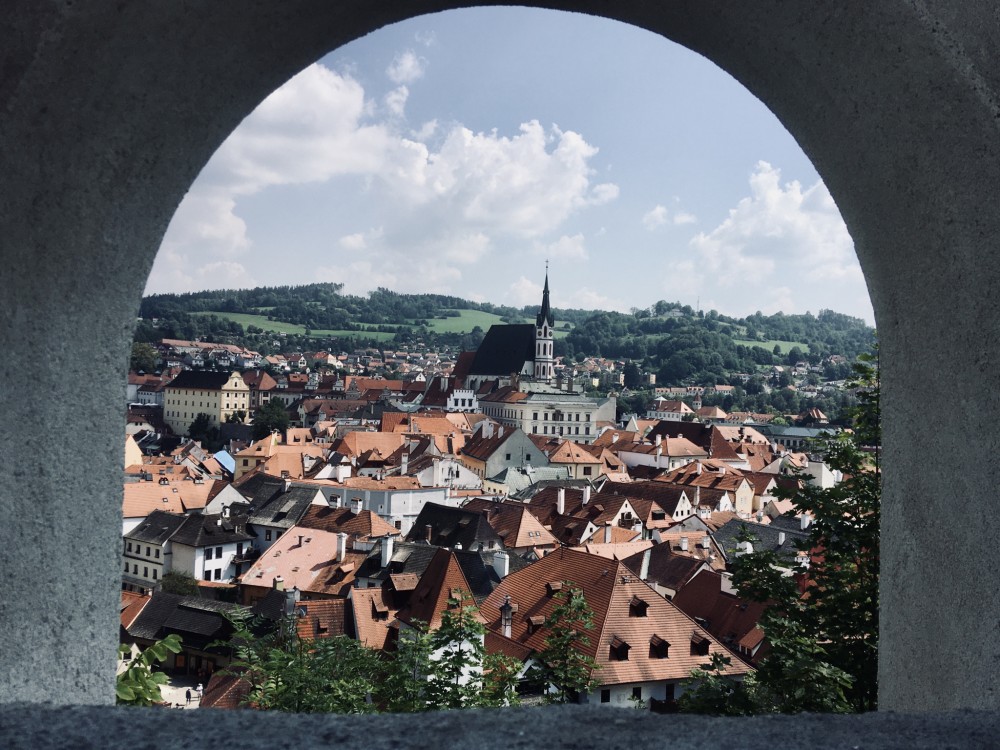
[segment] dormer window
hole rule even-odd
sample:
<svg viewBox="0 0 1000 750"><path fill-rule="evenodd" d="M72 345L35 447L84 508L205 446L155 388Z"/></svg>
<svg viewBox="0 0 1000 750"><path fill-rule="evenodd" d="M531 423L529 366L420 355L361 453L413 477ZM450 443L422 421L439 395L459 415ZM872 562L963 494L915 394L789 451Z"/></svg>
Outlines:
<svg viewBox="0 0 1000 750"><path fill-rule="evenodd" d="M651 636L649 644L649 658L654 659L663 659L668 658L670 643L655 634Z"/></svg>
<svg viewBox="0 0 1000 750"><path fill-rule="evenodd" d="M625 661L629 660L629 652L630 648L629 644L617 636L613 636L609 649L609 659L612 661Z"/></svg>
<svg viewBox="0 0 1000 750"><path fill-rule="evenodd" d="M546 589L548 596L552 596L562 590L562 585L563 585L561 581L555 581L546 583Z"/></svg>
<svg viewBox="0 0 1000 750"><path fill-rule="evenodd" d="M527 623L527 630L529 635L535 633L544 624L545 618L540 615L535 615L526 617Z"/></svg>
<svg viewBox="0 0 1000 750"><path fill-rule="evenodd" d="M703 634L695 630L692 634L691 639L690 655L694 656L696 655L707 656L709 652L710 640Z"/></svg>
<svg viewBox="0 0 1000 750"><path fill-rule="evenodd" d="M629 604L629 617L646 617L647 615L648 603L644 600L637 596L633 596Z"/></svg>

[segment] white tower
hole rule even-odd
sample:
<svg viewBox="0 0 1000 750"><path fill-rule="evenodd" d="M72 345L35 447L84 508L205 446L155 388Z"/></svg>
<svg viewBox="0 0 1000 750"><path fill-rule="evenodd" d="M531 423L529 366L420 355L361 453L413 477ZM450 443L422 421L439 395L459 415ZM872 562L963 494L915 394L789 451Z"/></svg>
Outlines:
<svg viewBox="0 0 1000 750"><path fill-rule="evenodd" d="M553 334L554 318L550 309L548 280L546 267L546 272L542 304L536 319L535 338L534 380L550 383L554 376L553 345Z"/></svg>

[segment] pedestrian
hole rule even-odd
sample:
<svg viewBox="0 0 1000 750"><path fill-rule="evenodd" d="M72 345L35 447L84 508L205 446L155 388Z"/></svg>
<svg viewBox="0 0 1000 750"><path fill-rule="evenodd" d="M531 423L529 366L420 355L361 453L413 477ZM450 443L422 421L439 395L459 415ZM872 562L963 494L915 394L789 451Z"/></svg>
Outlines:
<svg viewBox="0 0 1000 750"><path fill-rule="evenodd" d="M187 705L190 705L192 697L191 691L189 687L186 691L186 701Z"/></svg>
<svg viewBox="0 0 1000 750"><path fill-rule="evenodd" d="M198 683L196 688L196 692L199 700L201 699L203 691L203 687L201 683Z"/></svg>

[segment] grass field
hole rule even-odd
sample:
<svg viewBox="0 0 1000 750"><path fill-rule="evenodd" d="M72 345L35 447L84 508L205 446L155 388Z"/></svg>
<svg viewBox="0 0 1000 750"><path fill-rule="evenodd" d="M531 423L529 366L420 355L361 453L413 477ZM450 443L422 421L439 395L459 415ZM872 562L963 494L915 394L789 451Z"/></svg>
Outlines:
<svg viewBox="0 0 1000 750"><path fill-rule="evenodd" d="M464 333L471 332L477 325L485 332L493 325L501 323L500 316L476 310L462 309L458 317L437 318L429 320L429 328L436 333Z"/></svg>
<svg viewBox="0 0 1000 750"><path fill-rule="evenodd" d="M245 314L222 312L199 312L192 315L213 315L239 323L245 328L250 325L256 326L268 332L305 335L305 327L300 325L270 320L264 315ZM312 337L357 337L361 336L381 341L387 341L393 339L394 333L359 331L316 329L311 332Z"/></svg>
<svg viewBox="0 0 1000 750"><path fill-rule="evenodd" d="M732 339L736 345L750 346L764 348L772 352L775 345L779 346L782 354L786 354L793 348L797 346L805 353L809 353L810 347L806 344L801 342L777 340L759 341L750 340Z"/></svg>

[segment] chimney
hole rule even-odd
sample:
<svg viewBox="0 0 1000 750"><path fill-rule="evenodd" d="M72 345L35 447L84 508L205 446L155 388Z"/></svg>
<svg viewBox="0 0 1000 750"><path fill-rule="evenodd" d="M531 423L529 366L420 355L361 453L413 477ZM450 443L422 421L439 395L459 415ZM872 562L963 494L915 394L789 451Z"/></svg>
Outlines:
<svg viewBox="0 0 1000 750"><path fill-rule="evenodd" d="M510 600L510 596L506 595L503 603L500 608L501 622L504 637L511 638L512 618L514 608Z"/></svg>
<svg viewBox="0 0 1000 750"><path fill-rule="evenodd" d="M587 505L591 498L591 487L588 485L583 487L582 494L582 505Z"/></svg>
<svg viewBox="0 0 1000 750"><path fill-rule="evenodd" d="M348 535L344 532L339 532L337 535L337 561L341 563L344 562L346 556Z"/></svg>
<svg viewBox="0 0 1000 750"><path fill-rule="evenodd" d="M394 550L394 539L392 535L387 535L382 538L380 563L382 570L388 567L392 559Z"/></svg>
<svg viewBox="0 0 1000 750"><path fill-rule="evenodd" d="M432 543L433 533L433 526L430 524L425 524L425 538L427 543L430 544Z"/></svg>
<svg viewBox="0 0 1000 750"><path fill-rule="evenodd" d="M565 514L565 488L560 487L557 491L557 512L560 516Z"/></svg>
<svg viewBox="0 0 1000 750"><path fill-rule="evenodd" d="M657 447L661 446L662 438L663 437L659 434L658 433L655 437L655 444Z"/></svg>
<svg viewBox="0 0 1000 750"><path fill-rule="evenodd" d="M640 579L644 581L648 579L648 574L651 555L651 548L647 548L643 554L640 570Z"/></svg>
<svg viewBox="0 0 1000 750"><path fill-rule="evenodd" d="M567 382L567 386L566 390L571 393L574 391L574 382L573 373L571 372L568 377Z"/></svg>
<svg viewBox="0 0 1000 750"><path fill-rule="evenodd" d="M493 567L498 577L502 580L509 574L509 556L505 551L501 550L494 553L493 560Z"/></svg>
<svg viewBox="0 0 1000 750"><path fill-rule="evenodd" d="M408 466L409 454L410 450L408 446L406 450L402 455L401 460L400 473L403 477L408 473Z"/></svg>
<svg viewBox="0 0 1000 750"><path fill-rule="evenodd" d="M282 576L275 576L273 580L273 590L284 591L284 580Z"/></svg>
<svg viewBox="0 0 1000 750"><path fill-rule="evenodd" d="M616 443L619 439L620 437L619 433L615 432L612 436L612 444Z"/></svg>
<svg viewBox="0 0 1000 750"><path fill-rule="evenodd" d="M353 515L358 515L362 512L363 508L363 500L359 497L353 497L350 502L350 509Z"/></svg>
<svg viewBox="0 0 1000 750"><path fill-rule="evenodd" d="M784 545L786 537L785 532L781 531L778 535L778 544L779 546Z"/></svg>
<svg viewBox="0 0 1000 750"><path fill-rule="evenodd" d="M801 530L806 530L811 523L811 518L808 514L803 514L800 518Z"/></svg>
<svg viewBox="0 0 1000 750"><path fill-rule="evenodd" d="M282 475L283 483L283 487L282 492L288 492L291 487L291 480L288 476L287 472L283 470Z"/></svg>
<svg viewBox="0 0 1000 750"><path fill-rule="evenodd" d="M610 544L612 540L612 525L610 521L606 523L604 529L604 544Z"/></svg>
<svg viewBox="0 0 1000 750"><path fill-rule="evenodd" d="M710 549L711 541L711 537L707 535L702 538L702 547L705 549Z"/></svg>
<svg viewBox="0 0 1000 750"><path fill-rule="evenodd" d="M221 527L222 525L222 518L220 515L220 517L216 519L216 523L217 527Z"/></svg>
<svg viewBox="0 0 1000 750"><path fill-rule="evenodd" d="M682 536L680 539L680 547L681 551L688 552L688 537Z"/></svg>
<svg viewBox="0 0 1000 750"><path fill-rule="evenodd" d="M695 464L695 475L700 476L702 472L702 465L700 461L696 461Z"/></svg>

